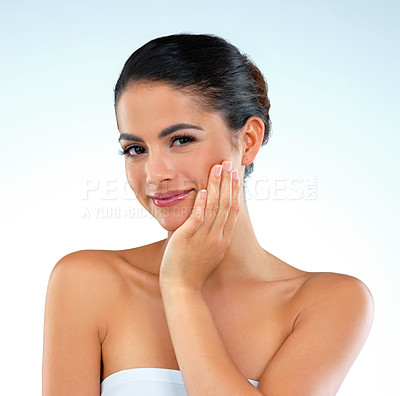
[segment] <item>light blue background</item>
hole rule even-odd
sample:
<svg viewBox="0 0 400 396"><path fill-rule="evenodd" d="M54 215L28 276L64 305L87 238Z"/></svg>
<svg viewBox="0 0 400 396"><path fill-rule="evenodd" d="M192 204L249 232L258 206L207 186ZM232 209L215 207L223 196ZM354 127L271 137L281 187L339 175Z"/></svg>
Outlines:
<svg viewBox="0 0 400 396"><path fill-rule="evenodd" d="M120 249L142 245L165 237L166 233L154 219L141 215L125 218L113 214L119 208L140 207L129 191L125 189L124 159L118 155L117 132L113 109L113 88L125 61L134 50L154 37L181 32L218 34L229 40L256 63L267 79L271 103L272 135L269 143L259 151L248 191L275 180L316 179L317 191L316 199L261 198L259 194L247 202L259 242L264 248L290 264L303 270L340 272L356 276L367 284L375 299L376 311L374 324L366 344L347 376L338 395L399 395L398 367L400 323L398 318L399 240L399 117L399 3L392 1L207 1L197 2L73 1L3 2L0 7L1 73L0 116L1 172L1 230L3 243L1 305L5 325L0 326L4 361L2 390L7 394L18 384L18 394L40 394L44 301L48 278L55 263L67 253L82 249Z"/></svg>

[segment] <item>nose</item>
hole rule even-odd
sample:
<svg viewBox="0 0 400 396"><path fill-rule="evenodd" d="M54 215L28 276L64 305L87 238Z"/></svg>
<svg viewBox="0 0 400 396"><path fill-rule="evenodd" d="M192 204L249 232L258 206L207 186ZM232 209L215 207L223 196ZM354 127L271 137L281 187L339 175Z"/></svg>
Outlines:
<svg viewBox="0 0 400 396"><path fill-rule="evenodd" d="M175 171L172 164L168 159L166 155L161 155L157 153L153 153L148 155L148 159L146 165L146 180L148 184L160 185L164 181L168 181L174 179Z"/></svg>

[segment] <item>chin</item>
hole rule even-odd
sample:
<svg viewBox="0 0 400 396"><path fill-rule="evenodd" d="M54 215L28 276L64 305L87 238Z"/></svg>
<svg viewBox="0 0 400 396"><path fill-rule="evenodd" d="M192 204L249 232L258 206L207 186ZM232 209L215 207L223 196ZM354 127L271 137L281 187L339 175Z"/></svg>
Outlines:
<svg viewBox="0 0 400 396"><path fill-rule="evenodd" d="M152 214L155 218L164 229L168 231L174 231L180 227L190 216L192 209L184 206L178 207L171 208L173 207L165 208L157 208L159 209L163 209L165 210L160 210Z"/></svg>
<svg viewBox="0 0 400 396"><path fill-rule="evenodd" d="M177 219L170 221L163 219L157 219L160 225L167 231L173 232L177 230L185 221L179 221L179 219Z"/></svg>

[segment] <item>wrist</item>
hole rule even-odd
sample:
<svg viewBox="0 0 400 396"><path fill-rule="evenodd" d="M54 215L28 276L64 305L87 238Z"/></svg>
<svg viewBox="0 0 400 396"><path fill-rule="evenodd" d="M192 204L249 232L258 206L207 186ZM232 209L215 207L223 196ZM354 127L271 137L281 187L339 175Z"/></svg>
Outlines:
<svg viewBox="0 0 400 396"><path fill-rule="evenodd" d="M165 292L184 293L197 293L201 292L201 289L193 287L193 286L182 282L172 281L161 281L161 279L159 283L161 291L162 292L167 293Z"/></svg>

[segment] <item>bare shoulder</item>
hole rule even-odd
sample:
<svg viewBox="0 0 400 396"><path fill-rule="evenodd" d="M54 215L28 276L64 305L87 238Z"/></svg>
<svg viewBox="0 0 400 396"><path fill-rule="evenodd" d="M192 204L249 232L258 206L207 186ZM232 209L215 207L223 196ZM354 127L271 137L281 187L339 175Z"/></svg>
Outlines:
<svg viewBox="0 0 400 396"><path fill-rule="evenodd" d="M116 263L118 260L118 256L115 251L101 250L80 250L68 254L63 257L57 262L52 271L50 278L57 276L72 277L83 282L87 282L88 286L95 287L98 285L104 285L104 281L112 277L117 276Z"/></svg>
<svg viewBox="0 0 400 396"><path fill-rule="evenodd" d="M48 286L48 294L64 294L64 299L69 298L70 309L74 309L73 305L79 305L80 309L84 309L86 313L96 325L101 343L107 334L107 314L111 309L112 302L121 295L123 288L121 287L122 281L121 272L118 267L119 256L114 252L105 250L82 250L70 253L61 258L55 265L50 275Z"/></svg>
<svg viewBox="0 0 400 396"><path fill-rule="evenodd" d="M107 334L107 317L112 308L113 297L120 293L119 282L120 277L115 269L115 253L104 251L77 251L62 257L55 265L50 275L46 295L44 325L43 362L43 395L68 394L100 394L101 347Z"/></svg>
<svg viewBox="0 0 400 396"><path fill-rule="evenodd" d="M359 279L353 276L345 274L329 272L317 272L308 274L307 278L299 289L298 296L302 301L302 309L298 317L300 319L309 315L314 315L330 313L333 315L341 315L341 319L345 320L355 325L363 323L365 327L369 329L372 323L374 312L374 302L372 294L366 284Z"/></svg>
<svg viewBox="0 0 400 396"><path fill-rule="evenodd" d="M133 284L138 284L137 280L151 275L153 271L151 265L156 262L160 251L160 247L163 241L159 241L154 243L124 250L81 250L70 253L61 258L54 267L50 277L64 277L81 281L93 294L97 290L109 300L113 297L123 297L123 293L132 287Z"/></svg>
<svg viewBox="0 0 400 396"><path fill-rule="evenodd" d="M296 303L296 313L291 332L267 366L260 380L258 388L264 394L319 395L335 395L349 369L358 355L368 336L373 321L373 298L367 286L358 278L348 275L336 273L321 272L319 273L307 273L301 277L301 282L293 298Z"/></svg>
<svg viewBox="0 0 400 396"><path fill-rule="evenodd" d="M306 279L302 285L301 291L309 296L313 295L317 298L325 298L332 295L342 294L344 293L350 295L358 295L363 296L368 300L372 300L372 295L368 287L359 279L353 276L341 273L327 272L308 272Z"/></svg>

